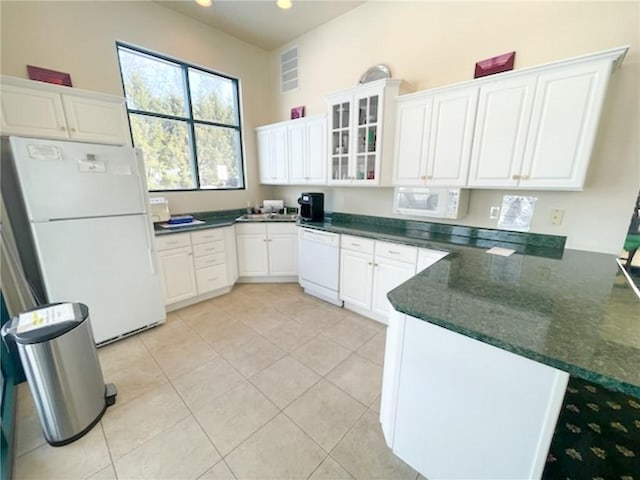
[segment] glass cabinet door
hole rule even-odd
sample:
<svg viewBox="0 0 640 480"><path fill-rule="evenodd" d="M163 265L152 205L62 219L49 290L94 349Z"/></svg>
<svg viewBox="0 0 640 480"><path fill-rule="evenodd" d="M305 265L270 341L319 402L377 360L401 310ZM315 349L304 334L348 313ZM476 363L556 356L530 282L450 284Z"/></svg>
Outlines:
<svg viewBox="0 0 640 480"><path fill-rule="evenodd" d="M350 180L349 173L350 123L351 102L346 101L332 106L331 111L331 146L330 144L331 152L331 180Z"/></svg>
<svg viewBox="0 0 640 480"><path fill-rule="evenodd" d="M376 172L376 157L378 150L379 108L379 96L378 94L357 99L358 116L357 135L356 170L356 180L375 180L378 172Z"/></svg>

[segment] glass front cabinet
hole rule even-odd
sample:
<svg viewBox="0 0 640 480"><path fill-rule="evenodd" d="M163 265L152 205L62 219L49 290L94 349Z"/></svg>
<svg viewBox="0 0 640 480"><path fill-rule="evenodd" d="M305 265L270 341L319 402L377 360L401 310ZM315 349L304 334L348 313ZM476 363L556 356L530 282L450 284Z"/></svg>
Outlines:
<svg viewBox="0 0 640 480"><path fill-rule="evenodd" d="M385 185L391 180L387 173L391 169L393 142L393 116L395 112L393 101L399 93L401 81L393 79L384 79L365 84L355 88L330 95L326 99L329 110L329 173L328 183L335 185Z"/></svg>

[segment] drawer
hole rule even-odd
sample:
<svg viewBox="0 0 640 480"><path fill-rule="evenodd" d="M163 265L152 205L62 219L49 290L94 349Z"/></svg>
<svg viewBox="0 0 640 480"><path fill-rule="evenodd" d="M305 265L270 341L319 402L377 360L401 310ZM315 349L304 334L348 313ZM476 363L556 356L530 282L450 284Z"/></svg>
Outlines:
<svg viewBox="0 0 640 480"><path fill-rule="evenodd" d="M225 264L213 266L202 269L196 271L196 281L198 294L203 294L227 286L227 272Z"/></svg>
<svg viewBox="0 0 640 480"><path fill-rule="evenodd" d="M417 260L417 247L399 244L380 241L375 241L375 257L386 258L412 264L415 264Z"/></svg>
<svg viewBox="0 0 640 480"><path fill-rule="evenodd" d="M259 234L266 235L266 223L243 223L241 224L236 224L236 233L240 235L245 234Z"/></svg>
<svg viewBox="0 0 640 480"><path fill-rule="evenodd" d="M358 237L347 235L341 235L341 248L360 252L364 253L373 254L374 250L374 240L368 239L362 237Z"/></svg>
<svg viewBox="0 0 640 480"><path fill-rule="evenodd" d="M267 223L267 230L269 234L284 234L297 235L297 227L295 222L284 222L282 223Z"/></svg>
<svg viewBox="0 0 640 480"><path fill-rule="evenodd" d="M194 245L204 243L215 241L220 241L224 239L224 234L221 228L215 229L210 229L194 232L191 233L191 240Z"/></svg>
<svg viewBox="0 0 640 480"><path fill-rule="evenodd" d="M226 261L224 252L215 254L202 256L198 257L194 257L195 268L199 269L216 265L222 264Z"/></svg>
<svg viewBox="0 0 640 480"><path fill-rule="evenodd" d="M198 257L210 255L218 253L224 253L224 241L216 241L208 243L197 244L193 246L193 252L195 257Z"/></svg>
<svg viewBox="0 0 640 480"><path fill-rule="evenodd" d="M160 251L176 248L187 247L191 246L190 236L188 232L183 234L172 234L160 236L155 238L156 251Z"/></svg>

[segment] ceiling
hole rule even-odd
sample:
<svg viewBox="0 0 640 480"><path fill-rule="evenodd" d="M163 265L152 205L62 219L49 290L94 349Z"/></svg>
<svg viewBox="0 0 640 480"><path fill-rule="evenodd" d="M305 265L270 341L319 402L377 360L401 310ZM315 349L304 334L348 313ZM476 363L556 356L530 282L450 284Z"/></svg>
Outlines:
<svg viewBox="0 0 640 480"><path fill-rule="evenodd" d="M275 0L213 0L212 7L201 7L192 0L181 0L177 1L155 0L160 5L188 16L246 42L266 50L276 49L305 33L335 18L360 5L366 1L332 0L293 0L293 7L287 10L278 9Z"/></svg>

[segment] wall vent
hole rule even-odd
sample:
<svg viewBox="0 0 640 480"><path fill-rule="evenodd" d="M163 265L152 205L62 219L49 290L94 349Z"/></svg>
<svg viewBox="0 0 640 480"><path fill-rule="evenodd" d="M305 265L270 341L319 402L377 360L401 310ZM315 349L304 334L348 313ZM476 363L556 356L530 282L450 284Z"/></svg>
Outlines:
<svg viewBox="0 0 640 480"><path fill-rule="evenodd" d="M293 47L280 54L280 73L281 93L284 94L296 90L298 87L298 47Z"/></svg>

